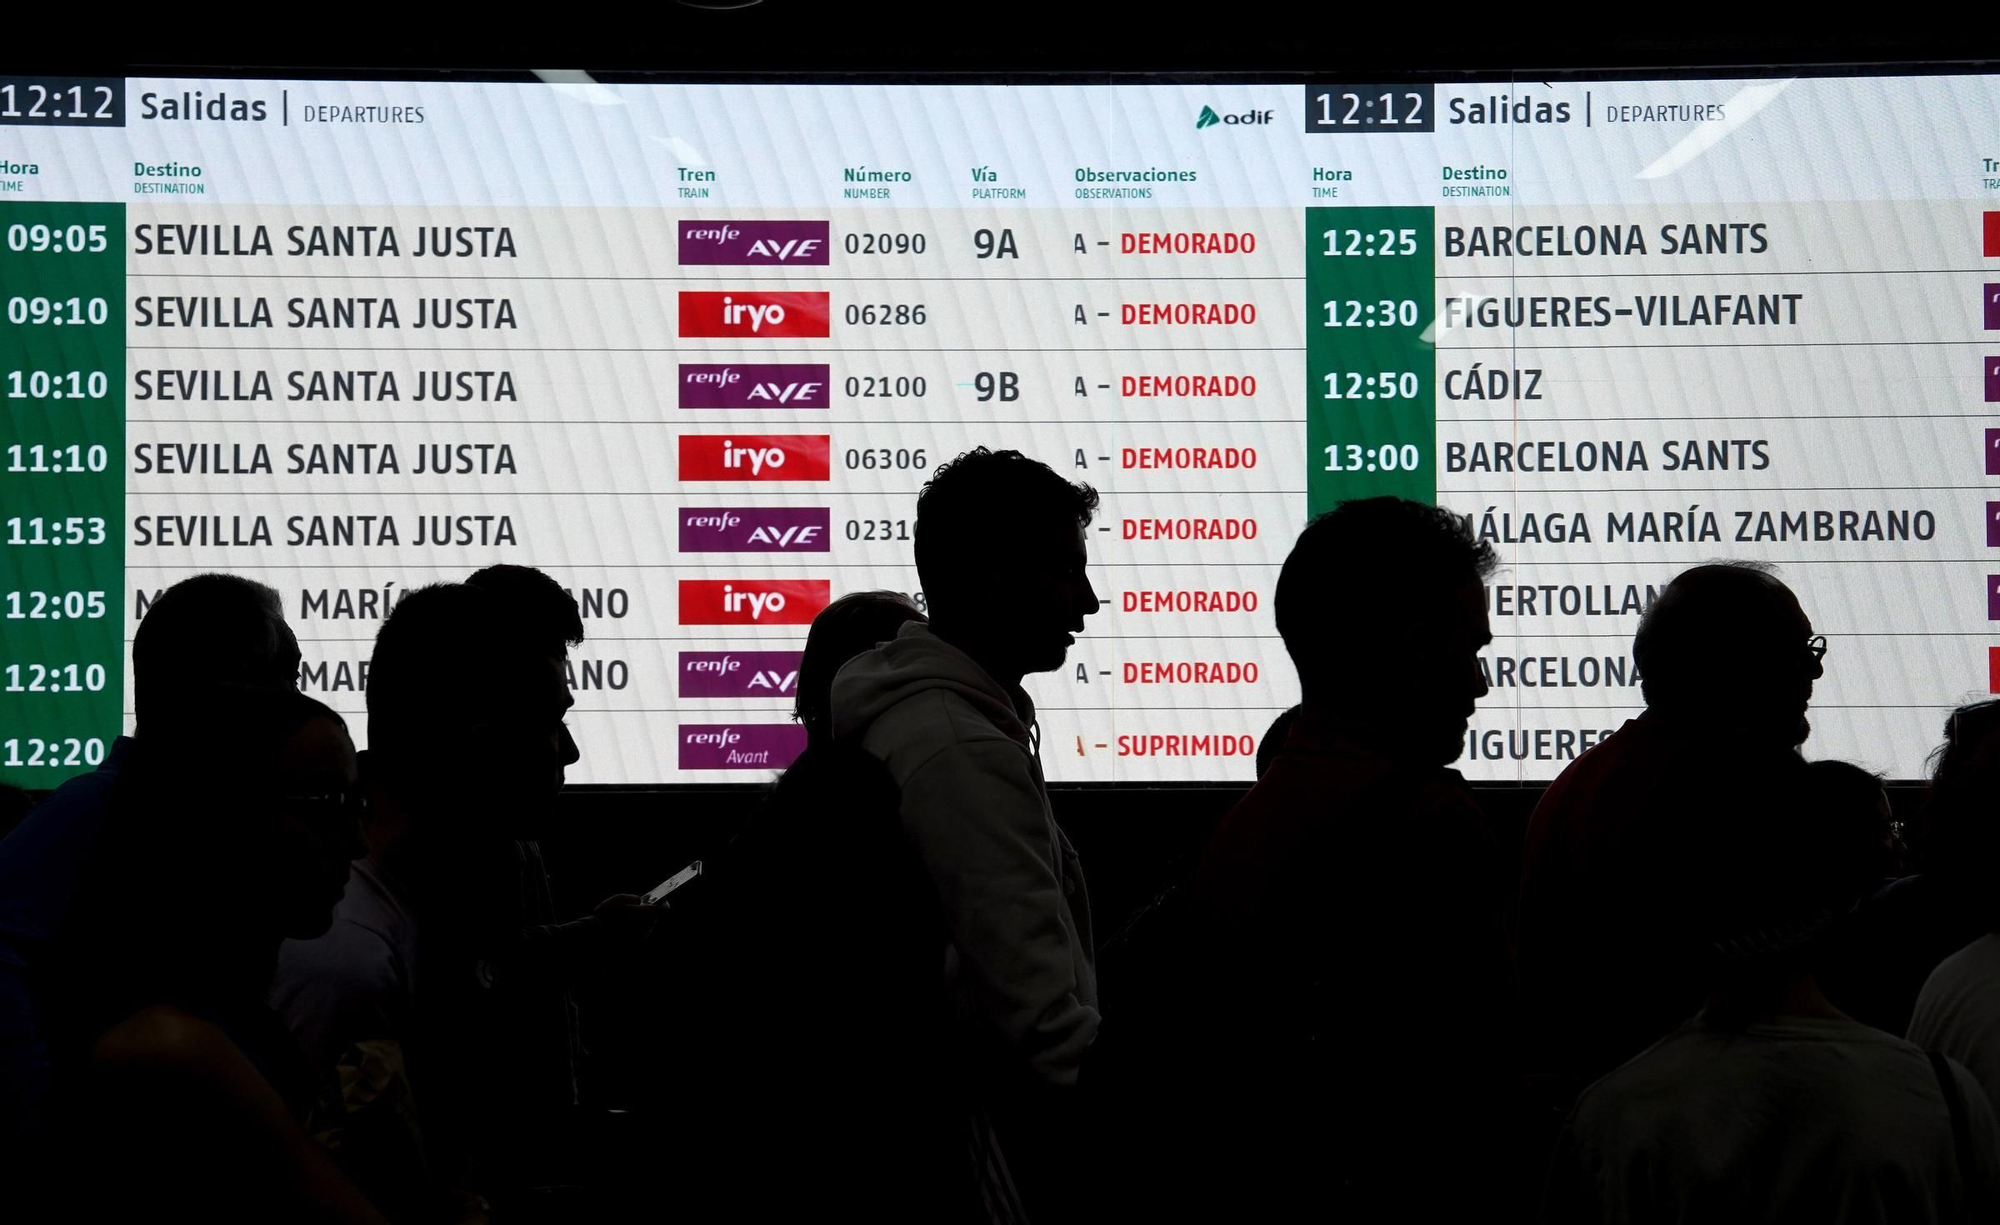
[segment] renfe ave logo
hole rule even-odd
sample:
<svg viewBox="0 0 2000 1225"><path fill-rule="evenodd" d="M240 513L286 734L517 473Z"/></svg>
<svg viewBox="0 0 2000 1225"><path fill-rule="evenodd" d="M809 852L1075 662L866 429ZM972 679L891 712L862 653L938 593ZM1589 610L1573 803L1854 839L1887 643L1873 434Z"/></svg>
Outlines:
<svg viewBox="0 0 2000 1225"><path fill-rule="evenodd" d="M684 553L759 552L829 552L830 533L830 507L705 507L680 510L679 549Z"/></svg>
<svg viewBox="0 0 2000 1225"><path fill-rule="evenodd" d="M793 697L797 691L798 668L803 653L790 651L679 651L679 696L683 698L726 698Z"/></svg>
<svg viewBox="0 0 2000 1225"><path fill-rule="evenodd" d="M775 265L829 265L831 224L827 221L708 221L682 220L679 224L678 263L684 265L770 266Z"/></svg>
<svg viewBox="0 0 2000 1225"><path fill-rule="evenodd" d="M679 368L679 408L689 409L793 408L824 409L830 408L830 367L826 364L683 364Z"/></svg>

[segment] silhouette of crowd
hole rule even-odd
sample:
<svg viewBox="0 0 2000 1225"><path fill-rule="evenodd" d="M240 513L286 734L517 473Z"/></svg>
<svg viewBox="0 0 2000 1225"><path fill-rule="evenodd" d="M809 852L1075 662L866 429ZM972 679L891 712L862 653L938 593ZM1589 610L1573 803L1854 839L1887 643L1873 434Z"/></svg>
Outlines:
<svg viewBox="0 0 2000 1225"><path fill-rule="evenodd" d="M1481 698L1492 552L1449 510L1386 497L1345 503L1307 524L1282 567L1272 604L1302 695L1259 745L1256 782L1198 848L1158 869L1143 906L1105 933L1045 778L1030 678L1059 669L1100 602L1086 570L1096 492L1017 452L975 449L938 468L917 500L913 550L925 607L885 590L837 598L811 624L795 686L807 747L703 863L631 864L633 877L675 884L565 914L542 851L579 746L568 731L567 653L585 638L576 602L543 572L504 564L408 593L381 623L368 669L366 753L339 714L297 691L301 652L274 590L226 573L186 578L152 602L131 645L135 725L98 767L33 804L10 791L0 812L0 1220L520 1223L625 1220L1600 1222L2000 1222L2000 703L1952 713L1924 796L1903 819L1877 774L1805 755L1814 682L1839 663L1794 594L1767 567L1725 560L1685 570L1644 613L1632 645L1646 709L1572 762L1537 803L1523 840L1506 837L1453 766ZM591 1017L579 998L624 1008L620 1031L643 1036L618 1093L590 1089Z"/></svg>

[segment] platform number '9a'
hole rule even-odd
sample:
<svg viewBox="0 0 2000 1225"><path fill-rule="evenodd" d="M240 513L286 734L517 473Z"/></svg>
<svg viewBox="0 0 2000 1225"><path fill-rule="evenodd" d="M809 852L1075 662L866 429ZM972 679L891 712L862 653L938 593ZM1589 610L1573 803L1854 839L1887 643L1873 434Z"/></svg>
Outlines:
<svg viewBox="0 0 2000 1225"><path fill-rule="evenodd" d="M997 231L983 228L975 231L974 238L977 259L1007 258L1016 259L1020 257L1016 239L1011 228L1004 228Z"/></svg>

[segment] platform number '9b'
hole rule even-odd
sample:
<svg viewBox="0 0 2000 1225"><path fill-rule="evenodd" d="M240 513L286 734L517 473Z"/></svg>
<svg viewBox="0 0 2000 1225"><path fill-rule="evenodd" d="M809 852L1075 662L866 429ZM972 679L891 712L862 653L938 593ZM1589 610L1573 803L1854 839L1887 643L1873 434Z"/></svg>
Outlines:
<svg viewBox="0 0 2000 1225"><path fill-rule="evenodd" d="M975 376L974 385L978 402L987 402L997 399L1003 402L1017 401L1019 397L1017 373L1012 371L988 372L980 371Z"/></svg>

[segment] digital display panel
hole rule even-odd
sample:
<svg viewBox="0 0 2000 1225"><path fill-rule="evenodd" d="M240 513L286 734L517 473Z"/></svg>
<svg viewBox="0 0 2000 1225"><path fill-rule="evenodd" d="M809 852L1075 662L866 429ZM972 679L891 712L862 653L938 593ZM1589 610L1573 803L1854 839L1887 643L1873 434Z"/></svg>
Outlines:
<svg viewBox="0 0 2000 1225"><path fill-rule="evenodd" d="M1830 643L1809 750L1914 778L1952 704L2000 689L2000 82L1988 75L1381 84L652 84L27 78L0 80L0 780L41 788L94 764L131 714L128 644L150 598L187 574L232 570L276 587L304 649L301 688L361 720L372 636L400 593L499 561L541 566L577 595L589 638L570 660L582 784L762 782L804 743L789 714L805 627L831 597L879 587L921 595L910 546L916 494L931 468L972 445L1019 448L1102 492L1090 563L1104 604L1061 671L1031 678L1052 782L1244 781L1264 728L1298 693L1270 608L1278 567L1306 518L1344 499L1391 493L1450 506L1496 547L1489 683L1458 767L1473 780L1544 780L1643 706L1630 638L1646 603L1681 568L1720 557L1773 562Z"/></svg>

